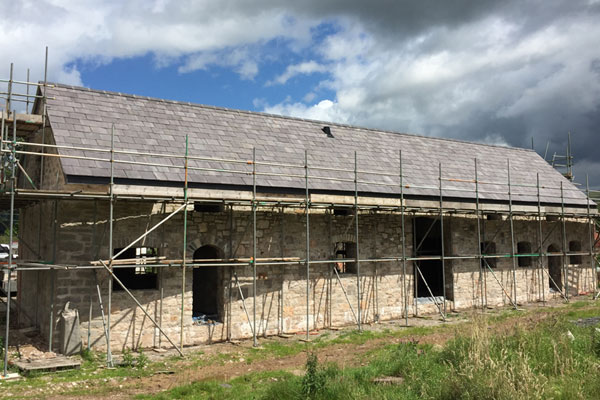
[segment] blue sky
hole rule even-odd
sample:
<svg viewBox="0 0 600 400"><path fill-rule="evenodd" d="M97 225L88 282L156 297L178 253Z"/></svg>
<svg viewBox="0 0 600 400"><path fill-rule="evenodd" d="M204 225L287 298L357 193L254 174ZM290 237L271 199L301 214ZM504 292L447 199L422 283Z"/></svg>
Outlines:
<svg viewBox="0 0 600 400"><path fill-rule="evenodd" d="M108 63L99 65L84 59L78 59L68 64L66 68L79 70L81 83L87 87L181 101L185 101L222 107L256 111L263 111L265 106L276 104L305 101L308 93L312 102L318 102L324 99L335 97L335 92L325 87L320 87L319 83L328 76L326 72L317 72L293 76L284 84L272 84L273 79L284 74L288 65L301 63L306 59L314 60L320 57L308 48L299 52L291 51L285 40L274 39L260 46L259 52L264 53L266 59L260 62L256 74L251 77L245 76L228 66L215 65L197 70L186 72L180 71L181 66L177 64L161 65L154 54L146 54L142 56L115 59ZM311 30L313 44L318 42L336 30L331 24L321 24Z"/></svg>
<svg viewBox="0 0 600 400"><path fill-rule="evenodd" d="M305 0L301 2L222 0L218 2L203 0L0 0L4 16L0 23L0 75L8 75L8 63L15 62L16 78L24 79L26 68L31 67L33 79L41 79L45 45L49 47L49 79L58 82L148 96L344 123L403 132L529 148L532 136L539 152L564 153L568 132L572 132L576 177L582 182L588 172L595 186L600 186L600 163L596 150L600 145L600 23L600 0L493 1L489 0L457 0L452 2L388 0Z"/></svg>

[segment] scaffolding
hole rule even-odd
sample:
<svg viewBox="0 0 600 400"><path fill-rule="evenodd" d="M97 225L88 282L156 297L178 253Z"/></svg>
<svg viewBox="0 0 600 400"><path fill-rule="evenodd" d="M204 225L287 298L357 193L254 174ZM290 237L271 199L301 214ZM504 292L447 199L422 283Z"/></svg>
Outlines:
<svg viewBox="0 0 600 400"><path fill-rule="evenodd" d="M518 309L516 275L518 261L520 257L538 258L535 272L542 282L553 279L544 264L544 259L562 257L562 275L568 276L567 256L589 256L595 299L598 286L596 274L597 212L589 200L597 191L592 191L586 181L586 208L569 208L571 201L582 197L566 196L562 183L558 188L541 184L539 172L535 183L512 182L510 160L506 162L507 182L480 180L477 158L469 168L475 178L450 177L444 174L442 162L438 166L437 185L412 185L404 174L402 150L398 151L398 162L396 171L385 172L360 169L356 150L353 165L343 169L309 164L309 151L304 151L304 164L258 161L255 148L251 160L202 157L190 154L187 135L180 154L140 152L120 149L115 146L115 126L111 128L110 148L47 144L45 139L48 117L46 105L46 78L40 83L13 80L12 65L10 79L0 81L8 84L8 91L0 93L7 101L1 117L1 143L3 190L0 200L10 212L9 235L12 244L14 232L14 216L18 206L30 202L53 201L53 260L44 260L31 244L20 238L20 244L39 256L36 260L15 260L11 245L8 263L1 268L9 275L15 271L51 271L53 299L55 274L62 270L100 270L109 275L105 313L100 286L96 284L98 298L107 346L107 365L112 365L110 320L112 312L113 281L120 286L160 333L159 340L163 337L182 355L184 343L184 301L186 290L186 268L215 267L232 268L234 272L229 284L237 289L252 335L253 345L258 345L256 305L257 289L257 269L268 266L297 266L305 269L306 289L306 341L310 341L310 290L311 266L328 265L339 283L360 331L364 322L361 294L361 263L396 263L402 270L403 315L406 326L409 318L408 262L412 263L412 274L415 285L413 308L415 317L420 313L416 283L419 276L427 290L425 295L435 306L443 321L447 317L446 263L455 260L477 260L479 264L480 306L483 310L488 305L486 288L489 275L497 283L513 308ZM130 266L135 260L120 258L123 254L175 216L183 213L182 259L146 258L146 266L154 268L180 268L182 272L180 331L179 341L173 340L162 328L162 293L159 319L155 320L113 271ZM252 220L252 257L235 259L232 254L222 258L198 261L187 256L189 207L196 202L214 202L223 205L232 214L235 209L251 210ZM81 201L108 202L109 210L108 254L86 263L68 264L56 262L57 208L60 201ZM306 230L305 257L258 258L257 212L275 208L303 211ZM332 211L341 207L351 210L356 246L355 257L315 259L311 254L310 225L312 212ZM110 179L107 191L43 189L44 158L92 160L110 165ZM114 209L117 201L140 201L173 205L173 210L118 252L113 249ZM124 164L181 170L184 178L178 193L152 194L116 193L114 166L118 164ZM402 235L397 253L379 257L361 257L359 230L362 214L369 212L382 212L400 215ZM212 198L189 191L188 175L189 171L235 174L252 177L252 184L244 198ZM455 215L470 216L476 220L477 254L447 255L444 248L444 221ZM405 229L408 216L432 216L433 222L425 236L429 235L434 223L439 223L441 241L440 255L418 255L416 251L422 243L413 243L413 254L408 254ZM303 180L302 196L276 198L260 195L261 180L272 176L288 177ZM323 181L346 182L354 187L351 200L339 203L314 200L310 182ZM501 222L494 233L486 232L486 214L498 214L509 224L511 252L501 255L481 245L491 236L492 240L505 225ZM518 251L515 240L514 217L524 218L537 224L537 249L524 254ZM589 228L589 252L572 252L567 247L566 218L585 221ZM357 303L352 305L334 265L341 262L355 262ZM561 222L562 250L555 252L544 251L544 243L556 226L549 232L543 231L542 218L552 217ZM442 270L442 296L435 296L422 271L420 262L440 261ZM393 187L400 192L393 202L379 201L361 191L361 186L366 184ZM490 261L502 258L512 260L513 290L506 288L498 278ZM248 311L235 268L248 266L252 272L252 310ZM439 195L429 197L429 206L411 204L404 191L409 188L435 190ZM18 159L26 155L40 158L40 182L36 185ZM5 325L4 377L7 370L11 307L15 307L8 292ZM490 207L483 197L490 194L506 196L505 207ZM553 193L553 208L542 211L541 189ZM223 163L228 168L218 168L190 166L189 160ZM41 130L42 143L27 142L27 133ZM51 304L48 346L52 350L54 304ZM15 101L25 101L27 112L19 116L12 107ZM471 199L458 202L444 192L461 192ZM36 101L41 118L28 113L31 98ZM318 174L325 171L346 173L348 178L339 178ZM570 298L568 280L559 293L567 302ZM94 157L64 153L90 151L98 155ZM26 94L15 92L15 85L25 85ZM516 208L514 203L527 198L526 207ZM139 161L135 157L152 157L155 162ZM164 159L178 161L179 165L163 163ZM542 287L540 297L545 304L545 291ZM29 87L36 87L36 94L29 94ZM23 187L17 187L18 177L22 178Z"/></svg>

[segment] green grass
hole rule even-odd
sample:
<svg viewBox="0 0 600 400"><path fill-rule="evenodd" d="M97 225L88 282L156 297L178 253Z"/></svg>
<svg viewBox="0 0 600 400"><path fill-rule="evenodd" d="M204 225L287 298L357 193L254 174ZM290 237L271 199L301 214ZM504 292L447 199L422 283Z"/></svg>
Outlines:
<svg viewBox="0 0 600 400"><path fill-rule="evenodd" d="M139 353L134 353L134 359L139 362L140 356L145 364L143 367L131 366L118 367L109 369L104 368L106 356L104 353L83 351L80 369L67 370L50 373L31 373L24 379L13 381L4 382L0 390L4 393L10 392L14 396L18 398L22 397L19 393L38 388L45 388L51 385L73 382L85 382L92 387L84 388L79 385L64 390L63 394L77 395L90 394L105 394L115 389L111 385L111 380L122 380L126 378L137 378L151 375L158 370L168 370L172 368L172 364L164 361L158 362L149 362ZM10 367L13 372L18 372L14 367Z"/></svg>
<svg viewBox="0 0 600 400"><path fill-rule="evenodd" d="M534 327L525 330L517 324L511 327L510 319L540 311L500 313L491 317L475 316L471 326L443 346L421 345L411 341L377 348L368 355L368 365L352 368L341 368L336 364L318 365L308 357L306 376L296 376L284 371L253 373L231 380L226 383L212 380L193 383L153 396L141 396L141 398L222 399L418 399L591 399L600 398L600 333L593 327L580 327L571 322L576 319L600 315L600 307L578 302L565 307L547 308L550 316ZM438 332L440 328L411 328L402 331L348 332L330 340L316 341L309 346L273 344L265 345L262 351L277 356L284 356L307 350L307 354L331 343L361 344L377 338ZM373 379L385 376L402 377L402 385L384 386L374 383ZM490 325L499 321L509 321L509 333L493 334ZM569 337L568 332L572 333L574 340Z"/></svg>
<svg viewBox="0 0 600 400"><path fill-rule="evenodd" d="M336 364L308 363L306 376L298 376L286 371L272 371L248 374L228 381L208 380L177 387L160 394L139 398L234 399L436 399L573 399L600 398L600 334L592 327L580 327L574 324L577 319L600 316L600 303L576 302L560 307L547 307L518 312L507 310L485 315L473 313L472 322L423 327L403 327L397 324L380 330L350 331L323 334L307 343L296 340L262 339L260 348L240 347L233 351L204 354L199 352L187 356L185 361L178 357L167 357L159 362L148 362L144 369L133 366L111 369L102 368L105 355L98 353L83 353L81 369L48 374L39 374L20 381L3 383L1 390L18 398L30 391L76 381L76 386L63 388L62 393L69 395L108 395L119 391L118 386L123 379L149 376L160 370L176 371L182 368L208 368L212 365L225 365L231 363L258 363L264 360L295 356L302 353L318 355L320 350L333 345L359 345L377 341L368 352L358 354L354 360L359 367L343 368ZM433 333L456 337L442 346L424 345L408 340ZM373 383L373 378L394 375L405 380L400 386L383 386ZM527 331L516 321L529 321L542 310L547 316L542 322ZM404 343L388 344L392 339L404 339ZM568 331L574 335L574 341L567 336ZM489 329L498 325L504 329ZM137 359L139 354L129 354Z"/></svg>

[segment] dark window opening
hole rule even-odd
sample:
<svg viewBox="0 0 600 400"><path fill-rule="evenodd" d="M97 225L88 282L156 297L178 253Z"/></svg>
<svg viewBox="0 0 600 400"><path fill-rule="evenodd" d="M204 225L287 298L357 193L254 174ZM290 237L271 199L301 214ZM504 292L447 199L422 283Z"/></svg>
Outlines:
<svg viewBox="0 0 600 400"><path fill-rule="evenodd" d="M333 215L336 216L344 216L353 215L353 208L347 207L337 207L333 208Z"/></svg>
<svg viewBox="0 0 600 400"><path fill-rule="evenodd" d="M530 255L532 252L532 246L530 242L522 241L523 242L518 242L517 247L517 251L520 256L518 258L518 267L530 267L532 264L532 256L523 256L526 255Z"/></svg>
<svg viewBox="0 0 600 400"><path fill-rule="evenodd" d="M444 296L444 288L443 284L444 280L442 264L441 260L417 260L415 263L415 297L421 297L440 296ZM419 217L414 220L415 255L418 257L437 256L441 256L442 252L441 239L441 227L438 219L423 217Z"/></svg>
<svg viewBox="0 0 600 400"><path fill-rule="evenodd" d="M570 241L569 244L569 252L581 252L582 250L581 242L579 241ZM569 258L569 263L572 264L582 264L582 255L578 254L574 255L570 255Z"/></svg>
<svg viewBox="0 0 600 400"><path fill-rule="evenodd" d="M481 264L481 268L487 268L488 264L490 268L496 268L497 264L497 258L493 257L485 257L492 255L497 254L496 243L491 241L485 241L480 243L481 253L482 257Z"/></svg>
<svg viewBox="0 0 600 400"><path fill-rule="evenodd" d="M338 242L335 246L335 258L341 260L347 260L356 258L356 243L352 242ZM357 272L356 263L355 261L341 261L336 263L335 267L338 273L347 273L354 274Z"/></svg>
<svg viewBox="0 0 600 400"><path fill-rule="evenodd" d="M215 266L198 266L193 269L193 299L192 316L201 322L214 321L221 321L221 316L219 310L219 295L220 291L219 282L219 267ZM194 252L193 257L195 262L199 262L203 260L214 260L219 259L221 255L218 248L210 245L206 245L199 248Z"/></svg>
<svg viewBox="0 0 600 400"><path fill-rule="evenodd" d="M194 211L198 212L209 213L215 213L224 212L224 208L225 208L223 203L201 202L194 202Z"/></svg>
<svg viewBox="0 0 600 400"><path fill-rule="evenodd" d="M562 275L561 270L563 261L562 260L562 255L560 255L560 250L558 246L553 244L548 247L548 262L549 282L549 286L551 290L562 291Z"/></svg>
<svg viewBox="0 0 600 400"><path fill-rule="evenodd" d="M158 268L148 266L147 258L153 257L157 257L159 251L155 248L145 247L139 247L128 249L115 260L124 259L135 259L135 266L129 267L124 267L114 266L114 274L129 290L158 289ZM115 281L112 288L116 291L123 291L124 289ZM114 249L116 255L123 249Z"/></svg>

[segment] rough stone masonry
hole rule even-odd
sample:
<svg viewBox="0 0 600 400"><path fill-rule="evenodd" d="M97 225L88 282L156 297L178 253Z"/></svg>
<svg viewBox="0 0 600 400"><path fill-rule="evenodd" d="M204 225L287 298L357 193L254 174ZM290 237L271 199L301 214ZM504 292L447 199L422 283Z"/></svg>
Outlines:
<svg viewBox="0 0 600 400"><path fill-rule="evenodd" d="M194 269L187 266L184 299L184 344L188 345L252 337L253 309L256 300L258 336L306 331L306 269L304 263L299 264L257 266L257 294L253 295L251 266L197 267L216 269L215 290L210 293L194 292ZM509 305L514 289L512 257L497 258L493 270L481 268L480 259L451 259L454 255L477 255L476 219L469 216L448 216L444 218L445 268L445 285L448 310L462 310L474 307ZM96 284L100 289L106 311L108 278L106 271L92 269L20 272L20 293L37 292L37 296L20 297L22 305L36 320L44 334L48 334L50 309L52 303L55 317L67 301L80 313L82 341L86 344L90 326L90 343L97 349L106 349L105 334ZM403 287L407 287L408 313L438 313L428 290L415 298L414 263L406 261L406 276L401 260L382 262L360 262L360 305L362 322L366 323L403 318L405 309ZM107 259L109 254L107 231L108 204L98 201L60 201L57 207L56 249L49 245L41 250L50 256L53 251L59 264L86 264L91 256ZM188 209L188 256L209 245L222 258L248 258L252 256L252 215L247 207L229 207L220 212L197 212L191 205ZM337 263L311 264L309 283L309 318L310 330L355 324L358 308L357 274L349 271L336 273ZM257 213L258 258L305 258L306 218L303 210L274 208ZM178 265L156 269L156 286L131 291L169 336L178 344L181 319L182 293L182 267ZM112 294L111 345L115 349L169 345L126 293L117 289ZM359 250L361 259L399 257L402 251L401 217L397 212L360 212L359 217ZM336 215L330 210L310 214L310 248L312 260L333 260L339 243L356 243L353 215ZM122 201L115 205L114 250L124 247L171 212L175 206L158 203ZM550 257L531 257L530 262L516 268L517 303L537 302L559 296L549 281L548 265ZM182 258L183 214L179 213L148 236L136 247L157 249L157 255L169 259ZM594 290L590 256L568 258L567 276L560 270L558 278L573 296ZM486 240L494 240L497 254L509 254L512 248L509 227L507 221L488 220L484 223ZM218 314L214 324L198 324L193 315L194 296L214 296ZM522 217L514 221L515 241L532 243L532 253L537 251L537 223L535 219ZM582 252L590 252L587 244L588 224L572 218L565 225L568 242L580 242ZM560 222L543 221L544 251L552 245L561 250L562 236ZM36 226L40 210L45 218L52 218L52 203L28 207L22 214L23 227ZM413 220L418 217L408 215L405 222L406 255L414 254ZM38 234L33 230L22 233L26 237ZM88 324L90 306L93 320ZM563 257L554 257L561 265ZM51 300L51 286L55 292Z"/></svg>

